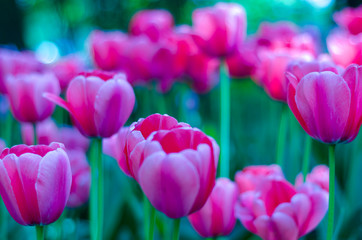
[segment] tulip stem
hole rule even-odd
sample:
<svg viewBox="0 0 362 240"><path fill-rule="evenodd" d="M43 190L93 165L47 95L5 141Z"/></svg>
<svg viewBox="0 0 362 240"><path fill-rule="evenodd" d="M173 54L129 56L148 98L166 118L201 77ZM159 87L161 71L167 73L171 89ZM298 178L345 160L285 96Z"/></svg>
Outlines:
<svg viewBox="0 0 362 240"><path fill-rule="evenodd" d="M335 145L330 145L329 148L329 196L328 225L327 236L327 240L331 240L333 239L333 235L334 215L334 205L335 201L334 197L335 187Z"/></svg>
<svg viewBox="0 0 362 240"><path fill-rule="evenodd" d="M277 148L276 159L276 164L277 164L282 167L283 163L284 151L286 138L287 128L288 111L287 106L286 104L283 104L282 109L280 124L278 136Z"/></svg>
<svg viewBox="0 0 362 240"><path fill-rule="evenodd" d="M181 218L177 218L179 219L174 219L173 223L173 227L172 240L178 240L179 238L180 226Z"/></svg>
<svg viewBox="0 0 362 240"><path fill-rule="evenodd" d="M154 207L149 203L149 227L148 240L153 240L154 236L155 221L156 211Z"/></svg>
<svg viewBox="0 0 362 240"><path fill-rule="evenodd" d="M303 165L302 169L304 182L306 181L306 179L309 169L310 156L311 152L311 147L312 139L307 135L306 134L305 145L303 160Z"/></svg>
<svg viewBox="0 0 362 240"><path fill-rule="evenodd" d="M36 225L36 239L39 240L44 240L44 226L38 225Z"/></svg>
<svg viewBox="0 0 362 240"><path fill-rule="evenodd" d="M36 123L32 123L33 129L33 145L37 145L38 144L37 137L36 127Z"/></svg>
<svg viewBox="0 0 362 240"><path fill-rule="evenodd" d="M98 240L102 239L103 217L103 205L104 200L103 183L103 172L102 149L102 140L103 139L99 138L94 141L96 146L97 154L92 154L91 161L91 187L90 210L91 234L91 240Z"/></svg>
<svg viewBox="0 0 362 240"><path fill-rule="evenodd" d="M230 80L228 76L227 69L226 65L224 61L220 65L220 98L221 102L220 107L220 139L221 151L220 176L228 178L230 169L229 163L230 147Z"/></svg>

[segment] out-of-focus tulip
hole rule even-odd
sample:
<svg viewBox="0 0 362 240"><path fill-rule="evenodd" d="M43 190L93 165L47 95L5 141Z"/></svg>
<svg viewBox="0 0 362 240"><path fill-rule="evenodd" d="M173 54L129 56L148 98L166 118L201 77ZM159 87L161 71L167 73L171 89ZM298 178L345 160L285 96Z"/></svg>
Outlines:
<svg viewBox="0 0 362 240"><path fill-rule="evenodd" d="M138 150L136 145L133 151L133 154L143 155L144 159L138 171L138 181L143 191L153 206L171 218L180 218L188 215L202 208L214 187L219 153L219 148L216 142L199 130L188 127L183 128L174 128L170 130L161 130L150 135L144 143L145 145L143 149Z"/></svg>
<svg viewBox="0 0 362 240"><path fill-rule="evenodd" d="M246 34L246 14L244 9L241 5L234 3L217 3L216 6L196 9L193 13L192 17L195 35L194 37L195 41L203 51L209 55L217 57L225 57L234 54L238 45L242 43Z"/></svg>
<svg viewBox="0 0 362 240"><path fill-rule="evenodd" d="M71 115L73 121L83 135L91 137L109 137L116 133L125 123L132 112L135 101L135 96L131 85L126 80L123 74L117 75L94 71L79 75L71 81L66 93L66 101L55 95L49 94L45 94L44 96L67 110Z"/></svg>
<svg viewBox="0 0 362 240"><path fill-rule="evenodd" d="M31 146L21 145L15 146L9 149L7 148L3 150L0 156L0 193L7 209L16 222L23 225L44 225L49 224L55 221L59 218L63 211L69 196L72 180L72 176L71 169L68 157L64 150L64 145L57 143L53 143L48 146L44 145Z"/></svg>
<svg viewBox="0 0 362 240"><path fill-rule="evenodd" d="M188 216L189 221L195 230L203 237L210 237L225 236L231 233L235 225L236 221L234 210L238 196L238 190L236 184L226 178L219 178L216 182L214 189L212 191L210 196L203 207L198 211Z"/></svg>
<svg viewBox="0 0 362 240"><path fill-rule="evenodd" d="M327 166L323 165L318 165L314 167L311 173L307 174L306 181L307 182L315 184L319 186L323 189L329 192L329 169ZM296 179L295 184L297 187L303 184L303 175L301 174L299 174Z"/></svg>
<svg viewBox="0 0 362 240"><path fill-rule="evenodd" d="M72 174L72 183L69 198L67 203L67 207L77 207L83 204L88 201L90 191L91 177L90 169L85 153L81 150L66 150L69 157Z"/></svg>
<svg viewBox="0 0 362 240"><path fill-rule="evenodd" d="M248 191L240 195L235 211L236 216L241 222L247 230L259 236L264 240L296 240L310 232L318 225L325 215L328 209L328 193L317 186L307 183L302 185L296 189L288 182L283 179L274 179L270 178L260 189L253 191Z"/></svg>
<svg viewBox="0 0 362 240"><path fill-rule="evenodd" d="M122 127L118 132L109 138L107 138L103 139L103 152L117 160L122 170L127 171L128 166L126 165L127 163L126 157L124 152L126 141L127 136L129 131L129 127Z"/></svg>
<svg viewBox="0 0 362 240"><path fill-rule="evenodd" d="M53 142L56 141L62 142L64 144L63 142L59 140L58 133L58 129L54 121L50 118L36 124L36 129L37 143L39 144L48 145ZM25 123L21 124L21 130L22 140L24 144L29 145L34 145L34 130L32 124L28 123Z"/></svg>
<svg viewBox="0 0 362 240"><path fill-rule="evenodd" d="M170 130L175 128L190 127L188 124L182 123L178 123L176 119L170 116L166 115L157 114L153 114L144 119L141 119L137 122L132 124L129 128L129 133L126 137L126 141L124 145L124 158L121 157L117 159L121 168L125 174L131 176L138 181L138 171L144 160L144 156L142 154L147 138L154 132L162 130ZM121 144L126 133L122 129L119 133L117 141ZM110 141L117 140L114 139Z"/></svg>
<svg viewBox="0 0 362 240"><path fill-rule="evenodd" d="M6 145L4 140L2 139L0 139L0 151L1 151L6 148Z"/></svg>
<svg viewBox="0 0 362 240"><path fill-rule="evenodd" d="M103 32L98 30L94 30L90 36L90 49L93 60L96 66L101 69L107 71L118 70L122 69L124 65L126 60L124 58L124 52L127 47L128 37L127 35L119 31L109 32Z"/></svg>
<svg viewBox="0 0 362 240"><path fill-rule="evenodd" d="M339 26L343 28L348 30L351 33L356 35L360 33L362 33L362 5L358 6L360 7L354 8L345 8L341 11L334 14L334 19Z"/></svg>
<svg viewBox="0 0 362 240"><path fill-rule="evenodd" d="M57 78L59 82L60 86L62 90L65 90L70 82L74 77L85 69L85 64L83 60L78 56L74 55L70 55L70 56L65 57L58 61L53 65L52 64L51 69Z"/></svg>
<svg viewBox="0 0 362 240"><path fill-rule="evenodd" d="M245 167L242 171L238 171L235 176L235 181L239 189L239 192L242 193L249 191L258 189L262 187L267 179L272 177L273 178L277 178L275 177L282 178L283 180L284 176L283 173L279 165L254 165L256 166L251 166Z"/></svg>
<svg viewBox="0 0 362 240"><path fill-rule="evenodd" d="M77 150L81 150L85 152L89 149L90 140L82 135L76 128L69 126L64 126L58 129L58 136L59 140L58 141L63 143L65 145L66 149Z"/></svg>
<svg viewBox="0 0 362 240"><path fill-rule="evenodd" d="M313 57L306 52L295 51L286 49L278 49L276 50L268 50L264 51L259 54L260 58L260 62L258 66L255 71L253 78L256 82L263 86L268 95L275 100L287 102L287 91L288 81L285 76L285 72L288 65L292 60L299 59L312 59Z"/></svg>
<svg viewBox="0 0 362 240"><path fill-rule="evenodd" d="M29 122L33 123L41 121L51 116L55 108L55 104L48 101L44 101L43 96L42 98L43 93L48 92L56 96L60 94L60 89L58 81L54 74L47 72L49 73L37 73L19 74L15 76L9 75L6 82L7 84L8 97L10 104L11 110L15 118L16 119L21 122Z"/></svg>
<svg viewBox="0 0 362 240"><path fill-rule="evenodd" d="M332 144L350 142L357 136L362 120L362 110L360 102L362 101L362 67L353 64L348 67L343 74L339 75L330 71L325 71L320 73L316 72L309 73L299 81L296 77L291 74L287 74L290 83L288 89L288 105L303 128L310 136L322 142Z"/></svg>
<svg viewBox="0 0 362 240"><path fill-rule="evenodd" d="M335 63L345 67L353 63L360 65L362 64L362 33L358 35L352 35L344 31L335 30L331 32L327 38L327 44L328 50L332 58Z"/></svg>
<svg viewBox="0 0 362 240"><path fill-rule="evenodd" d="M0 93L5 94L7 93L6 86L6 81L7 75L15 75L27 73L38 72L42 71L44 69L44 65L39 62L36 58L34 54L30 52L21 52L10 50L4 49L0 49Z"/></svg>
<svg viewBox="0 0 362 240"><path fill-rule="evenodd" d="M154 10L142 10L136 13L132 18L130 22L129 29L130 33L135 36L142 35L146 35L152 41L157 41L161 39L165 35L171 32L174 24L173 16L168 11L160 9L156 9Z"/></svg>

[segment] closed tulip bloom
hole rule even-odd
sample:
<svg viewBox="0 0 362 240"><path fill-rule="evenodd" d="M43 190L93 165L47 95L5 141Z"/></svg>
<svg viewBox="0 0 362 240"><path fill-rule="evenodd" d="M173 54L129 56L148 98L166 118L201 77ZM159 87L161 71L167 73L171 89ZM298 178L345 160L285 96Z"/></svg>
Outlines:
<svg viewBox="0 0 362 240"><path fill-rule="evenodd" d="M240 193L242 193L253 190L258 189L263 186L266 180L267 179L272 177L273 178L278 177L283 179L284 175L279 165L254 165L256 166L251 166L245 167L242 171L238 171L235 175L235 181L238 187Z"/></svg>
<svg viewBox="0 0 362 240"><path fill-rule="evenodd" d="M71 115L73 121L81 133L86 136L93 137L109 137L116 133L125 123L132 112L135 101L135 96L131 85L126 80L124 75L114 75L96 71L82 74L72 80L66 92L66 101L52 94L45 94L45 97L59 105L68 111Z"/></svg>
<svg viewBox="0 0 362 240"><path fill-rule="evenodd" d="M91 55L96 66L101 69L107 71L119 70L122 69L125 63L124 52L127 47L128 36L120 31L107 32L103 32L99 30L94 30L91 34L89 38Z"/></svg>
<svg viewBox="0 0 362 240"><path fill-rule="evenodd" d="M233 229L235 225L236 221L234 210L238 196L238 190L236 184L226 178L220 178L216 180L215 186L210 195L204 206L198 211L188 216L189 221L193 227L201 236L206 238L209 237L225 236L230 234Z"/></svg>
<svg viewBox="0 0 362 240"><path fill-rule="evenodd" d="M341 11L334 14L334 19L339 26L343 28L348 30L351 33L356 35L360 33L362 33L362 5L358 6L360 7L354 8L345 8Z"/></svg>
<svg viewBox="0 0 362 240"><path fill-rule="evenodd" d="M143 151L133 150L134 154L139 154L143 155L144 159L138 171L138 181L143 191L153 206L171 218L180 218L188 215L202 208L214 187L219 154L219 148L216 142L199 130L188 127L183 128L174 128L170 130L160 130L149 136L146 141Z"/></svg>
<svg viewBox="0 0 362 240"><path fill-rule="evenodd" d="M49 118L41 122L37 123L36 124L36 129L37 143L39 144L48 145L51 143L56 141L61 142L64 144L63 142L59 140L58 133L58 129L55 122L50 118ZM21 134L23 143L27 145L34 145L34 130L32 124L28 123L24 123L22 124L21 125Z"/></svg>
<svg viewBox="0 0 362 240"><path fill-rule="evenodd" d="M146 35L152 41L157 41L161 39L165 35L171 32L173 27L174 23L173 17L170 12L160 9L153 10L142 10L136 13L132 18L130 22L129 29L130 33L135 36L142 35Z"/></svg>
<svg viewBox="0 0 362 240"><path fill-rule="evenodd" d="M353 63L360 65L362 64L362 33L358 35L352 35L347 32L343 31L336 30L331 32L327 38L327 44L328 50L332 58L335 63L345 67Z"/></svg>
<svg viewBox="0 0 362 240"><path fill-rule="evenodd" d="M68 157L64 150L64 145L57 143L53 143L48 146L44 145L31 146L21 145L15 146L9 149L7 148L3 150L0 156L0 193L7 209L16 222L23 225L47 225L57 220L62 213L68 199L72 181L72 175Z"/></svg>
<svg viewBox="0 0 362 240"><path fill-rule="evenodd" d="M117 137L121 148L122 146L123 137L126 136L126 140L124 144L124 158L120 154L118 160L119 164L124 173L138 180L138 173L139 169L143 162L144 158L142 154L147 138L154 132L161 130L170 130L176 128L187 127L191 127L187 124L183 123L178 123L176 119L170 116L166 115L157 114L153 114L144 119L141 119L137 122L132 124L129 129L129 134L126 133L125 130L121 131ZM113 154L111 155L118 156Z"/></svg>
<svg viewBox="0 0 362 240"><path fill-rule="evenodd" d="M283 179L270 179L258 190L245 192L239 196L235 211L236 216L247 230L259 236L264 240L296 240L310 232L319 224L325 215L328 209L328 193L317 186L307 183L295 189L290 183Z"/></svg>
<svg viewBox="0 0 362 240"><path fill-rule="evenodd" d="M67 203L67 207L77 207L83 204L88 201L90 192L91 178L90 167L87 160L85 152L81 150L66 150L69 157L72 174L72 183L69 198Z"/></svg>
<svg viewBox="0 0 362 240"><path fill-rule="evenodd" d="M323 165L318 165L313 168L313 169L308 175L307 173L306 182L307 182L315 184L319 186L324 190L328 192L329 192L329 169L327 166ZM303 184L303 178L302 174L299 174L296 179L296 183L295 184L297 187Z"/></svg>
<svg viewBox="0 0 362 240"><path fill-rule="evenodd" d="M237 46L242 43L246 35L246 14L244 9L241 5L234 3L217 3L214 7L200 8L193 11L192 18L196 42L203 51L209 55L217 57L225 57L235 53Z"/></svg>
<svg viewBox="0 0 362 240"><path fill-rule="evenodd" d="M51 116L55 108L55 104L48 101L44 101L42 95L47 92L57 96L60 94L60 87L57 78L51 73L31 73L27 74L19 74L15 76L11 75L7 77L7 83L8 97L10 104L11 110L15 119L21 122L29 122L33 123L41 121Z"/></svg>
<svg viewBox="0 0 362 240"><path fill-rule="evenodd" d="M347 68L343 74L338 74L328 71L320 72L313 72L306 75L299 82L296 77L291 74L287 74L290 82L288 90L288 105L303 128L310 136L322 142L331 144L340 143L344 143L352 141L357 135L361 124L362 116L361 102L362 100L361 90L362 72L362 67L356 65L352 65Z"/></svg>

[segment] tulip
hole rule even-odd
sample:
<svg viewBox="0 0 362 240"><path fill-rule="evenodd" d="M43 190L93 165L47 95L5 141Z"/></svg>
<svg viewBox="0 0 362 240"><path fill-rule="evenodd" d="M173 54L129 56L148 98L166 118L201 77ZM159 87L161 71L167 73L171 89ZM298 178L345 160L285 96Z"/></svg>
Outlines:
<svg viewBox="0 0 362 240"><path fill-rule="evenodd" d="M238 196L238 190L236 184L226 178L219 178L216 182L214 189L212 191L210 196L203 207L198 211L188 216L189 221L195 230L203 237L210 237L225 236L230 234L233 229L235 225L236 221L234 210Z"/></svg>
<svg viewBox="0 0 362 240"><path fill-rule="evenodd" d="M124 52L127 48L128 36L120 31L108 32L103 32L98 30L94 30L91 34L89 38L91 55L96 66L101 69L107 71L118 70L122 69L124 65L126 60L124 58Z"/></svg>
<svg viewBox="0 0 362 240"><path fill-rule="evenodd" d="M235 175L235 181L238 187L240 193L243 193L248 191L252 191L260 188L265 184L265 180L268 178L275 177L284 178L284 175L279 165L268 165L270 166L264 165L257 165L255 166L251 166L245 167L242 171L238 171Z"/></svg>
<svg viewBox="0 0 362 240"><path fill-rule="evenodd" d="M312 183L321 187L321 189L325 190L325 191L329 192L329 169L327 166L323 165L318 165L313 168L312 172L309 173L306 178L306 182ZM303 182L303 176L300 174L296 177L295 184L298 188Z"/></svg>
<svg viewBox="0 0 362 240"><path fill-rule="evenodd" d="M66 150L69 157L72 174L72 183L69 198L67 203L67 207L71 207L72 208L80 206L88 201L90 191L91 177L90 169L85 153L81 150Z"/></svg>
<svg viewBox="0 0 362 240"><path fill-rule="evenodd" d="M362 99L361 93L362 68L356 65L350 65L343 74L338 74L328 71L309 73L300 80L295 76L291 74L286 74L290 82L288 89L288 105L303 128L310 136L322 142L332 144L347 142L352 141L357 135L361 124L362 116L362 111L359 104Z"/></svg>
<svg viewBox="0 0 362 240"><path fill-rule="evenodd" d="M148 137L142 150L138 151L136 146L132 154L140 154L144 159L138 170L138 181L144 193L156 209L162 212L171 218L180 218L190 214L202 208L214 187L219 153L219 148L216 142L199 130L188 127L183 128L174 128L170 130L161 130L156 132ZM151 133L152 127L146 130ZM147 126L143 124L143 129Z"/></svg>
<svg viewBox="0 0 362 240"><path fill-rule="evenodd" d="M140 154L143 150L146 142L146 139L154 132L162 130L171 130L175 128L190 127L188 124L182 123L178 123L177 120L170 116L166 115L157 114L153 114L144 119L141 119L137 122L132 124L129 128L129 133L126 133L125 130L121 130L118 134L117 139L120 145L119 146L124 149L123 155L124 157L120 154L118 160L120 167L124 173L138 180L138 171L144 160L144 157ZM123 146L123 137L127 137ZM115 141L114 137L111 141Z"/></svg>
<svg viewBox="0 0 362 240"><path fill-rule="evenodd" d="M123 171L127 171L128 165L127 167L127 162L126 157L124 152L126 141L127 136L129 131L129 127L122 127L118 132L109 138L107 138L103 139L103 152L117 160L118 163Z"/></svg>
<svg viewBox="0 0 362 240"><path fill-rule="evenodd" d="M55 107L54 103L48 101L44 101L42 97L42 93L48 92L56 96L60 94L60 89L58 81L52 73L31 73L27 74L19 74L15 76L11 75L7 77L7 85L8 97L12 113L17 120L21 122L28 122L33 123L41 121L51 116Z"/></svg>
<svg viewBox="0 0 362 240"><path fill-rule="evenodd" d="M85 152L88 150L90 142L88 138L84 137L76 128L68 126L64 126L58 129L58 134L59 142L61 142L65 145L66 149L73 150L83 150L81 151Z"/></svg>
<svg viewBox="0 0 362 240"><path fill-rule="evenodd" d="M85 64L82 59L78 56L74 55L70 55L68 56L63 58L51 66L51 69L57 78L59 82L60 86L62 90L66 90L67 87L70 82L74 77L85 69Z"/></svg>
<svg viewBox="0 0 362 240"><path fill-rule="evenodd" d="M96 71L82 74L72 80L66 92L66 101L52 94L45 94L44 96L67 110L71 115L73 121L81 133L86 136L93 137L109 137L116 133L124 124L132 112L135 100L135 96L132 88L123 75L114 75Z"/></svg>
<svg viewBox="0 0 362 240"><path fill-rule="evenodd" d="M59 140L58 134L58 130L56 125L54 121L50 118L36 124L36 131L37 143L39 144L48 145L52 142L57 141L62 142L64 145L64 142ZM29 145L34 145L34 130L32 124L28 123L25 123L21 124L21 130L22 140L24 144Z"/></svg>
<svg viewBox="0 0 362 240"><path fill-rule="evenodd" d="M327 44L328 50L331 55L334 62L344 67L346 67L353 63L360 65L362 64L362 34L356 35L352 35L346 32L336 30L331 32L327 38Z"/></svg>
<svg viewBox="0 0 362 240"><path fill-rule="evenodd" d="M234 54L239 44L241 44L245 37L246 33L246 14L244 9L241 5L234 3L217 3L215 6L211 7L197 9L193 12L192 17L195 35L195 41L203 51L209 55L217 57L225 57Z"/></svg>
<svg viewBox="0 0 362 240"><path fill-rule="evenodd" d="M135 36L142 35L146 35L151 41L155 42L161 39L165 35L171 32L174 24L173 16L168 11L160 9L154 10L142 10L136 13L132 18L130 22L129 27L130 34Z"/></svg>
<svg viewBox="0 0 362 240"><path fill-rule="evenodd" d="M240 195L236 207L235 212L236 216L241 222L246 229L259 236L264 240L296 240L310 232L320 223L327 211L328 207L328 193L313 184L306 183L295 189L290 183L283 179L277 178L270 178L260 189L245 192Z"/></svg>
<svg viewBox="0 0 362 240"><path fill-rule="evenodd" d="M64 145L57 143L53 143L48 146L44 145L33 146L19 145L13 147L9 149L7 148L3 150L0 156L0 193L7 209L16 222L23 225L47 225L57 220L62 213L68 199L72 181L72 175L68 157L64 150Z"/></svg>
<svg viewBox="0 0 362 240"><path fill-rule="evenodd" d="M351 33L355 35L362 33L362 5L356 8L344 8L342 11L335 13L333 17L337 24L341 27L348 30Z"/></svg>

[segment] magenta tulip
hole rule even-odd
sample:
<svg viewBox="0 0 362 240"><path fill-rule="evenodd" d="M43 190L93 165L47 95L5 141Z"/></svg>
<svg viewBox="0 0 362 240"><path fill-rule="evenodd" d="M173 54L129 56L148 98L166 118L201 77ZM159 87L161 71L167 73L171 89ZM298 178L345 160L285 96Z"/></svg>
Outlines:
<svg viewBox="0 0 362 240"><path fill-rule="evenodd" d="M265 181L265 179L270 178L278 177L280 178L284 178L284 175L279 165L254 165L256 166L251 166L245 167L242 171L238 171L235 175L235 181L238 187L240 193L242 193L253 190L258 189L264 185Z"/></svg>
<svg viewBox="0 0 362 240"><path fill-rule="evenodd" d="M296 240L310 232L319 224L325 215L328 209L328 193L317 186L307 183L302 185L296 189L288 182L283 179L269 178L260 189L245 192L240 195L235 211L236 216L241 222L246 229L259 236L264 240Z"/></svg>
<svg viewBox="0 0 362 240"><path fill-rule="evenodd" d="M308 173L306 178L306 182L312 183L319 186L324 190L328 192L329 192L329 169L327 166L323 165L318 165L313 168L312 172ZM302 174L299 174L296 179L295 184L297 187L303 184L303 178Z"/></svg>
<svg viewBox="0 0 362 240"><path fill-rule="evenodd" d="M174 24L173 16L168 11L160 9L156 9L154 10L142 10L136 13L132 18L129 25L129 30L131 34L135 36L142 35L146 35L152 41L157 41L161 39L165 35L171 32Z"/></svg>
<svg viewBox="0 0 362 240"><path fill-rule="evenodd" d="M63 142L59 140L58 134L58 130L55 122L50 118L36 124L36 129L37 143L39 144L48 145L51 143L56 141L61 142L64 144ZM33 145L34 143L34 130L32 124L28 123L25 123L21 124L21 134L23 143L27 145Z"/></svg>
<svg viewBox="0 0 362 240"><path fill-rule="evenodd" d="M93 137L109 137L116 133L125 123L132 112L135 101L135 96L132 88L123 75L114 75L95 71L81 74L72 80L66 92L66 101L52 94L45 94L45 97L59 105L68 111L71 115L73 121L81 133L86 136Z"/></svg>
<svg viewBox="0 0 362 240"><path fill-rule="evenodd" d="M360 33L362 33L362 5L358 6L360 7L354 8L345 8L341 11L334 14L334 19L339 26L343 28L348 30L351 33L356 35Z"/></svg>
<svg viewBox="0 0 362 240"><path fill-rule="evenodd" d="M216 182L215 186L210 195L204 206L198 211L188 216L190 222L194 229L203 237L210 237L225 236L230 234L233 229L235 225L236 221L234 210L238 196L238 190L236 184L226 178L219 178Z"/></svg>
<svg viewBox="0 0 362 240"><path fill-rule="evenodd" d="M64 150L64 145L57 143L53 143L48 146L44 145L33 146L19 145L13 147L9 149L7 148L3 150L0 156L0 193L7 209L16 222L23 225L44 225L49 224L57 220L62 213L68 199L72 181L72 176L71 169L68 157Z"/></svg>
<svg viewBox="0 0 362 240"><path fill-rule="evenodd" d="M241 5L234 3L217 3L214 7L201 8L194 10L192 17L195 35L195 40L202 50L209 55L217 57L225 57L234 54L239 44L242 43L246 35L246 14L244 9Z"/></svg>
<svg viewBox="0 0 362 240"><path fill-rule="evenodd" d="M338 74L329 71L325 71L320 73L314 72L308 74L299 80L291 74L287 74L290 82L288 90L288 105L303 128L310 136L322 142L332 144L352 141L357 135L362 121L362 111L361 107L362 95L362 68L356 65L352 65L347 68L343 74Z"/></svg>
<svg viewBox="0 0 362 240"><path fill-rule="evenodd" d="M88 201L89 197L91 180L91 176L90 167L87 160L85 153L81 150L66 150L69 157L72 174L72 183L69 198L67 203L67 207L78 207Z"/></svg>
<svg viewBox="0 0 362 240"><path fill-rule="evenodd" d="M124 52L127 48L128 36L120 31L108 32L103 32L99 30L94 30L91 34L89 38L91 55L96 66L101 69L107 71L118 70L122 69L125 63Z"/></svg>
<svg viewBox="0 0 362 240"><path fill-rule="evenodd" d="M138 180L138 172L140 167L143 163L144 157L141 153L143 152L146 140L151 134L157 131L164 130L170 130L175 128L190 127L188 124L182 123L178 123L176 119L167 115L153 114L144 119L141 119L137 122L132 124L129 129L129 134L125 133L125 130L121 131L117 137L121 148L123 141L123 137L126 136L126 140L124 144L124 157L120 154L120 158L117 158L120 166L124 173Z"/></svg>
<svg viewBox="0 0 362 240"><path fill-rule="evenodd" d="M15 76L9 75L6 82L7 84L8 97L10 104L11 110L16 120L23 122L28 122L33 123L41 121L51 116L55 108L55 104L48 101L44 101L42 95L46 92L50 93L56 96L60 94L60 87L57 78L51 73L30 73L28 74L19 74Z"/></svg>
<svg viewBox="0 0 362 240"><path fill-rule="evenodd" d="M174 128L170 130L160 130L150 135L144 143L141 143L134 148L133 154L141 155L144 159L138 170L138 181L144 193L155 208L171 218L180 218L188 215L202 208L214 187L219 153L219 148L216 142L199 130L188 127L182 128ZM151 128L145 130L152 132L152 125ZM144 144L144 149L139 145ZM144 124L143 128L147 128Z"/></svg>

